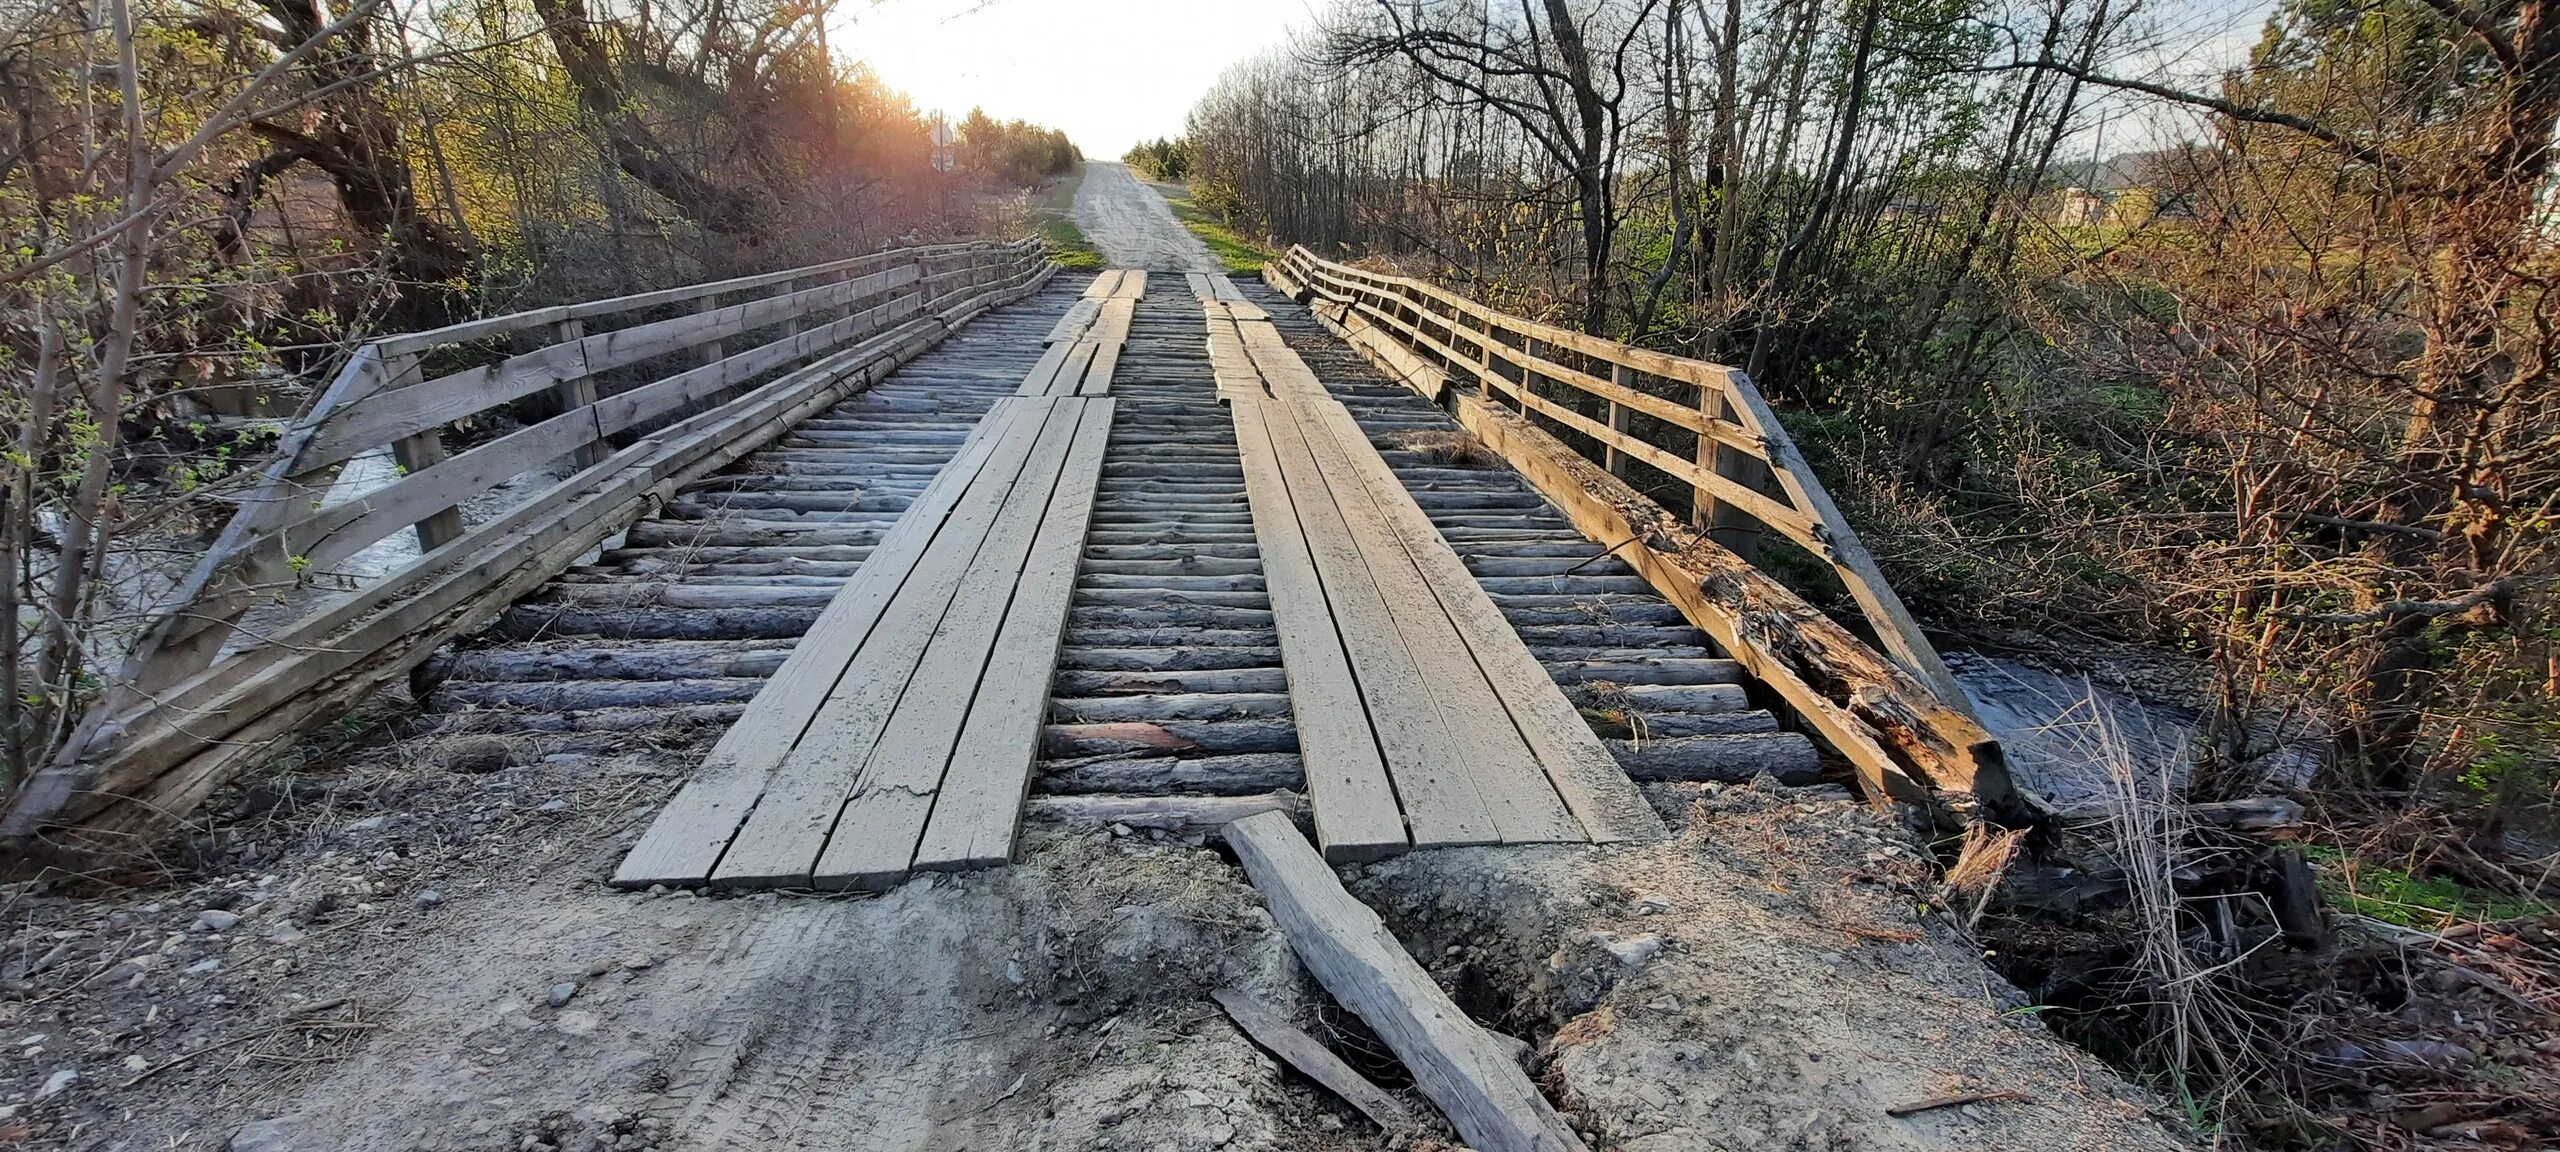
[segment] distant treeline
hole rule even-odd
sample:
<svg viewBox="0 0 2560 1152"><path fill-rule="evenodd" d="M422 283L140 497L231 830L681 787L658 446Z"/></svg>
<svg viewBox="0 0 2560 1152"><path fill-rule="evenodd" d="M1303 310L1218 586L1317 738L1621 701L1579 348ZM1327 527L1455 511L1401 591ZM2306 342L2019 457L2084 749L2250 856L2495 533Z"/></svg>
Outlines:
<svg viewBox="0 0 2560 1152"><path fill-rule="evenodd" d="M1162 182L1180 182L1188 180L1191 174L1191 150L1187 138L1159 139L1134 145L1124 156L1124 162L1146 179Z"/></svg>
<svg viewBox="0 0 2560 1152"><path fill-rule="evenodd" d="M1063 131L1016 120L998 122L974 107L957 129L962 168L989 181L1027 186L1073 169L1083 156Z"/></svg>

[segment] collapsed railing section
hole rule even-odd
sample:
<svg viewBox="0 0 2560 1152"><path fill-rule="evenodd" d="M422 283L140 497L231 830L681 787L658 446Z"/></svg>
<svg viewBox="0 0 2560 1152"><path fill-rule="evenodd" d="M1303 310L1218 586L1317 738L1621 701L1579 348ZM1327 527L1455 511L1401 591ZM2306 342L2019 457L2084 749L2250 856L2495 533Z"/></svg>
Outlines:
<svg viewBox="0 0 2560 1152"><path fill-rule="evenodd" d="M1960 687L1745 374L1503 314L1424 282L1326 262L1295 246L1265 274L1390 374L1440 404L1620 556L1767 684L1853 765L1872 795L1925 801L1948 791L1977 798L2004 819L2027 815L2008 778L1999 745L1979 723ZM1889 659L1755 566L1762 535L1772 533L1829 564L1862 610ZM1665 505L1688 504L1686 521Z"/></svg>
<svg viewBox="0 0 2560 1152"><path fill-rule="evenodd" d="M495 317L366 343L291 425L213 546L174 591L62 754L23 789L0 825L0 837L40 836L80 851L110 849L186 813L257 755L421 661L448 639L476 628L694 479L725 466L904 363L977 314L1036 290L1054 270L1036 241L908 248L754 276ZM418 555L336 597L315 596L309 582L403 530L415 532ZM531 407L531 422L456 452L449 447L501 409L518 416ZM397 465L388 481L355 493L350 464L369 464L387 449ZM534 491L512 501L492 494L503 486Z"/></svg>

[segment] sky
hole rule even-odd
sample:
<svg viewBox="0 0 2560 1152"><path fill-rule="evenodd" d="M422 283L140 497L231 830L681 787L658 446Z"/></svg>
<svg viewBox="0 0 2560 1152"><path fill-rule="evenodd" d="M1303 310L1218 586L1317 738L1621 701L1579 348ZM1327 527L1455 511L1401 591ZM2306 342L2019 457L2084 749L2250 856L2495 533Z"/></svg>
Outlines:
<svg viewBox="0 0 2560 1152"><path fill-rule="evenodd" d="M852 0L840 6L829 30L830 49L841 59L861 59L923 109L958 119L977 106L1000 119L1021 119L1064 129L1089 158L1116 159L1141 140L1181 135L1189 109L1226 67L1283 43L1290 28L1312 24L1319 0ZM2138 46L2109 70L2210 88L2212 75L2246 58L2273 0L2152 0L2144 6ZM2122 94L2093 101L2090 129L2073 146L2108 153L2159 147L2196 135L2195 115Z"/></svg>
<svg viewBox="0 0 2560 1152"><path fill-rule="evenodd" d="M840 7L828 39L838 59L861 59L927 111L940 110L956 120L977 106L1000 119L1022 119L1064 129L1089 158L1115 159L1140 140L1181 135L1189 108L1226 67L1281 43L1289 27L1313 20L1307 0L857 0Z"/></svg>

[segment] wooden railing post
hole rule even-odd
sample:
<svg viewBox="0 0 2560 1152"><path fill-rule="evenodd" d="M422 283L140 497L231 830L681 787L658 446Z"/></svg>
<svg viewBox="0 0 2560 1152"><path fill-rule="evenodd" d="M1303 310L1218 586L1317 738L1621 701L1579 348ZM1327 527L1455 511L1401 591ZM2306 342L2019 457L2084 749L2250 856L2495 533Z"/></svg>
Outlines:
<svg viewBox="0 0 2560 1152"><path fill-rule="evenodd" d="M1757 563L1761 526L1757 519L1700 489L1696 490L1692 524L1708 532L1712 540L1748 561ZM1700 432L1694 461L1703 469L1759 492L1766 489L1767 466L1755 457L1728 444L1709 432ZM1702 384L1700 410L1710 424L1739 425L1738 412L1727 388Z"/></svg>
<svg viewBox="0 0 2560 1152"><path fill-rule="evenodd" d="M1614 400L1607 402L1607 425L1612 432L1622 436L1631 436L1631 412ZM1622 479L1627 476L1627 458L1613 443L1604 445L1604 467L1609 473ZM1635 371L1626 365L1611 363L1611 382L1619 387L1632 389L1636 386Z"/></svg>
<svg viewBox="0 0 2560 1152"><path fill-rule="evenodd" d="M404 475L417 474L449 458L441 440L441 428L431 428L395 442L392 446L395 460ZM459 507L447 507L416 523L415 530L421 552L430 551L463 534L464 526ZM389 359L386 370L394 388L414 386L421 381L419 359L416 354L402 354Z"/></svg>
<svg viewBox="0 0 2560 1152"><path fill-rule="evenodd" d="M599 396L593 375L582 375L558 385L554 392L564 413L593 405ZM593 441L573 451L572 458L576 466L582 469L600 462L608 452L602 441ZM583 319L571 318L554 326L555 343L566 343L584 339L585 327Z"/></svg>

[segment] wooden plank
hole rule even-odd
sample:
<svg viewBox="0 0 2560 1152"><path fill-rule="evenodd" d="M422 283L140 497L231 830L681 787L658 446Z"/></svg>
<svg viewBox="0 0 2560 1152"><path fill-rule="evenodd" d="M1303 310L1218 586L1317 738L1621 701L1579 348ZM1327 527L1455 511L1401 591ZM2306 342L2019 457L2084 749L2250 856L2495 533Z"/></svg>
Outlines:
<svg viewBox="0 0 2560 1152"><path fill-rule="evenodd" d="M1206 274L1194 272L1185 274L1186 284L1196 300L1205 305L1218 299L1217 293L1211 283L1212 278Z"/></svg>
<svg viewBox="0 0 2560 1152"><path fill-rule="evenodd" d="M1386 521L1456 629L1476 665L1525 741L1548 781L1586 836L1602 842L1653 840L1666 835L1662 821L1455 552L1449 546L1388 465L1374 450L1346 452L1353 473L1369 487ZM1338 440L1369 449L1367 440L1343 406L1331 404L1328 413Z"/></svg>
<svg viewBox="0 0 2560 1152"><path fill-rule="evenodd" d="M1116 366L1124 345L1116 342L1097 346L1077 394L1090 397L1108 395L1116 370Z"/></svg>
<svg viewBox="0 0 2560 1152"><path fill-rule="evenodd" d="M1080 299L1073 304L1054 326L1044 339L1046 344L1072 343L1081 338L1100 314L1102 307L1102 300L1088 297Z"/></svg>
<svg viewBox="0 0 2560 1152"><path fill-rule="evenodd" d="M981 474L1003 483L974 489L957 507L888 604L884 625L865 638L842 677L773 776L710 877L714 884L737 886L804 886L810 883L814 864L945 616L949 613L973 561L1023 485L1053 483L1067 443L1045 431L1060 420L1059 405L1047 398L1015 398L1014 405L1034 408L1042 428L1031 442L993 454Z"/></svg>
<svg viewBox="0 0 2560 1152"><path fill-rule="evenodd" d="M1112 426L1116 402L1105 398L1086 404L1078 433L989 662L987 678L979 687L912 863L916 869L954 869L996 865L1011 859L1038 753L1039 737Z"/></svg>
<svg viewBox="0 0 2560 1152"><path fill-rule="evenodd" d="M1468 1018L1404 949L1375 913L1352 897L1283 815L1268 812L1229 824L1225 837L1301 961L1337 1001L1356 1014L1391 1048L1469 1146L1482 1152L1581 1152L1584 1146L1514 1060L1515 1041L1504 1042Z"/></svg>
<svg viewBox="0 0 2560 1152"><path fill-rule="evenodd" d="M811 870L811 885L828 889L879 889L905 878L978 692L992 676L1012 680L1035 678L1045 694L1050 665L1004 669L991 662L1013 596L1028 578L1026 568L1082 427L1086 401L1059 400L1028 465L974 556L875 742ZM831 754L825 747L797 749L793 756ZM1019 748L1027 764L1037 733ZM1090 459L1098 480L1099 452ZM1072 560L1063 579L1072 586Z"/></svg>
<svg viewBox="0 0 2560 1152"><path fill-rule="evenodd" d="M1016 392L1018 396L1048 396L1060 371L1076 347L1075 341L1050 344L1026 375L1023 382Z"/></svg>
<svg viewBox="0 0 2560 1152"><path fill-rule="evenodd" d="M616 885L697 884L708 878L733 835L880 620L895 593L965 495L1000 482L983 467L991 455L1038 431L1028 410L1000 401L880 543L750 703L622 862L613 880Z"/></svg>
<svg viewBox="0 0 2560 1152"><path fill-rule="evenodd" d="M426 331L385 337L373 345L386 355L426 351L437 347L470 342L572 319L591 318L699 300L724 294L756 290L792 280L830 271L849 271L858 267L917 261L948 253L976 253L994 257L1018 246L979 242L896 249L810 266L579 303L553 306L460 323Z"/></svg>
<svg viewBox="0 0 2560 1152"><path fill-rule="evenodd" d="M1359 687L1372 726L1415 845L1500 843L1502 832L1474 784L1472 767L1461 752L1466 745L1430 692L1420 653L1413 652L1351 526L1337 504L1317 462L1284 402L1258 399L1277 459Z"/></svg>
<svg viewBox="0 0 2560 1152"><path fill-rule="evenodd" d="M417 385L380 392L350 407L317 435L307 450L307 462L315 463L347 458L380 445L435 429L565 381L592 375L765 326L822 307L845 304L916 282L913 267L900 267L850 281L640 325L555 345Z"/></svg>
<svg viewBox="0 0 2560 1152"><path fill-rule="evenodd" d="M1357 474L1351 451L1375 452L1354 426L1355 446L1320 416L1324 408L1341 409L1330 397L1301 395L1285 398L1324 483L1338 507L1395 626L1414 659L1426 696L1392 702L1397 709L1436 707L1463 765L1464 778L1505 843L1576 841L1589 838L1564 805L1528 742L1477 664L1468 643L1391 528L1376 496ZM1416 847L1436 846L1432 825L1416 807L1416 792L1404 760L1390 757L1389 772L1414 814L1413 833ZM1314 497L1304 485L1292 489L1301 505ZM1386 701L1371 698L1373 721ZM1370 642L1362 635L1345 635L1356 646ZM1399 485L1390 498L1411 502ZM1266 413L1276 427L1280 416Z"/></svg>
<svg viewBox="0 0 2560 1152"><path fill-rule="evenodd" d="M1080 342L1072 345L1054 345L1052 350L1063 350L1053 366L1047 354L1026 378L1016 395L1026 397L1052 397L1074 395L1094 352L1094 344ZM1050 371L1044 374L1040 365L1050 365Z"/></svg>
<svg viewBox="0 0 2560 1152"><path fill-rule="evenodd" d="M1318 837L1327 859L1343 862L1371 859L1403 850L1411 842L1353 671L1264 422L1262 404L1252 398L1230 405L1253 523L1279 640Z"/></svg>
<svg viewBox="0 0 2560 1152"><path fill-rule="evenodd" d="M1121 280L1115 285L1111 295L1117 299L1134 301L1144 296L1148 280L1148 271L1141 269L1131 269L1125 271Z"/></svg>
<svg viewBox="0 0 2560 1152"><path fill-rule="evenodd" d="M392 442L394 459L404 475L422 472L445 462L448 457L437 428L430 427ZM465 528L459 507L446 505L428 510L416 520L415 529L420 552L432 552L442 545L463 535ZM396 379L415 375L416 367L413 358L400 358L391 362L391 376Z"/></svg>
<svg viewBox="0 0 2560 1152"><path fill-rule="evenodd" d="M1084 289L1083 296L1088 299L1106 299L1116 295L1124 274L1124 269L1105 269Z"/></svg>
<svg viewBox="0 0 2560 1152"><path fill-rule="evenodd" d="M1270 1006L1237 988L1213 990L1211 996L1250 1039L1348 1102L1385 1131L1392 1133L1412 1128L1415 1119L1403 1103L1381 1089Z"/></svg>
<svg viewBox="0 0 2560 1152"><path fill-rule="evenodd" d="M554 390L564 415L596 404L599 390L591 373L565 381ZM571 463L580 470L602 461L606 454L601 443L590 441L581 445L571 453ZM585 335L585 322L579 318L561 322L554 330L554 344L580 341Z"/></svg>

